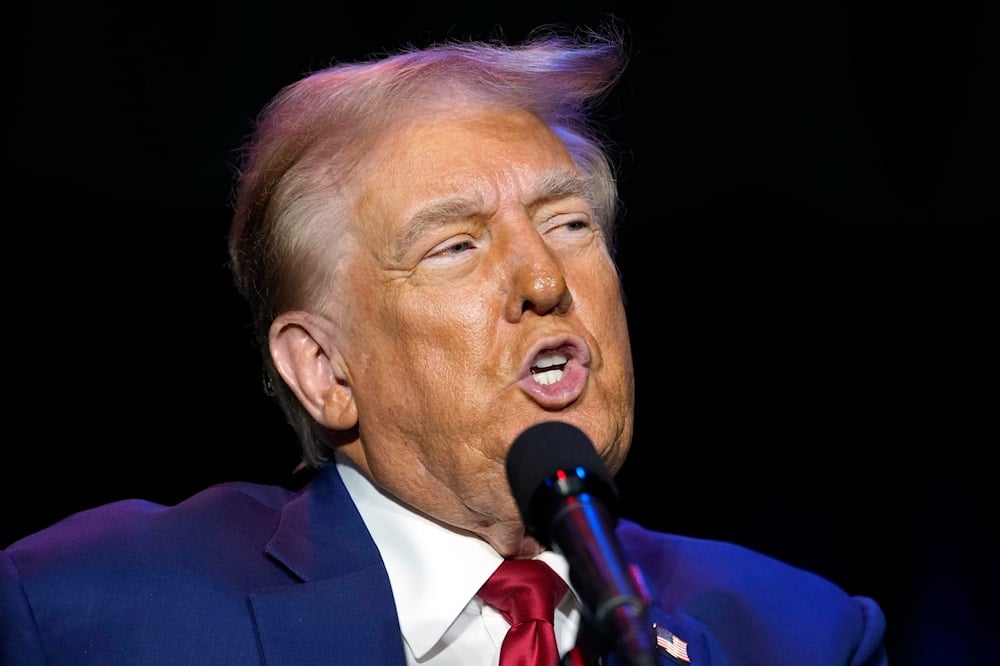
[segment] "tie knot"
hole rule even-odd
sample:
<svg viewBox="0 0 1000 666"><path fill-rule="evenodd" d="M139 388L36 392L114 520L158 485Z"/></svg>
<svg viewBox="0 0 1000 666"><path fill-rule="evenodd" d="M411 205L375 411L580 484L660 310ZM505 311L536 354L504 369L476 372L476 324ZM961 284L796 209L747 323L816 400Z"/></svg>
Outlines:
<svg viewBox="0 0 1000 666"><path fill-rule="evenodd" d="M553 619L555 608L568 589L564 580L544 562L537 560L523 559L525 560L504 560L478 592L485 602L502 613L512 625L536 619L551 623Z"/></svg>

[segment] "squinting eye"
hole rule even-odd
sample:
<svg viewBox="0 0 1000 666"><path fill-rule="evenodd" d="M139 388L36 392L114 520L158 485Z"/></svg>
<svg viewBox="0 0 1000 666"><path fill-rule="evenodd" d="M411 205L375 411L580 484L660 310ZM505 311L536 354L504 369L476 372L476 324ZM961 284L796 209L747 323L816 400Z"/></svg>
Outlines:
<svg viewBox="0 0 1000 666"><path fill-rule="evenodd" d="M473 247L471 242L467 241L462 241L446 247L437 253L435 254L458 254L470 249Z"/></svg>
<svg viewBox="0 0 1000 666"><path fill-rule="evenodd" d="M553 231L560 233L570 233L575 234L578 232L585 232L589 231L593 228L591 222L588 218L574 218L568 220L564 223L559 224L553 227Z"/></svg>

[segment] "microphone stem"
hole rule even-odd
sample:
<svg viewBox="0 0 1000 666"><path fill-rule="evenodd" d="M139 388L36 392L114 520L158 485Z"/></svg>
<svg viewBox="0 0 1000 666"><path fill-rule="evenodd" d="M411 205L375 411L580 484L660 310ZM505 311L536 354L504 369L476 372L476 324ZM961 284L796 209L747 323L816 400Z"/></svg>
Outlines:
<svg viewBox="0 0 1000 666"><path fill-rule="evenodd" d="M646 613L637 609L631 604L621 604L611 612L604 623L615 628L615 636L613 640L616 650L622 658L625 665L630 666L654 666L658 663L658 659L652 635L652 626L646 617Z"/></svg>
<svg viewBox="0 0 1000 666"><path fill-rule="evenodd" d="M591 620L605 649L619 653L626 666L652 666L658 662L653 626L648 617L648 601L641 592L635 576L614 536L614 521L605 507L588 493L567 498L565 504L552 521L553 547L566 557L569 564L571 581L590 615Z"/></svg>

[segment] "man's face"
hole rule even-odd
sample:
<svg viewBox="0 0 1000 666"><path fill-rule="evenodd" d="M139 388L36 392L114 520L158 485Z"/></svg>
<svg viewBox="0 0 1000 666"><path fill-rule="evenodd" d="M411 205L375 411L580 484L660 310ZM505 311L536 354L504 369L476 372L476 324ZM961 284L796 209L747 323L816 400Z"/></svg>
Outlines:
<svg viewBox="0 0 1000 666"><path fill-rule="evenodd" d="M538 119L524 112L482 110L435 115L387 138L373 160L374 168L356 203L356 244L346 263L347 287L333 300L348 311L342 350L352 393L358 409L360 441L344 449L378 485L432 517L481 536L509 556L536 547L522 542L523 528L505 476L505 455L512 442L528 426L546 420L562 420L583 429L613 472L623 463L632 434L634 391L629 339L617 272L585 191L586 183L560 141Z"/></svg>

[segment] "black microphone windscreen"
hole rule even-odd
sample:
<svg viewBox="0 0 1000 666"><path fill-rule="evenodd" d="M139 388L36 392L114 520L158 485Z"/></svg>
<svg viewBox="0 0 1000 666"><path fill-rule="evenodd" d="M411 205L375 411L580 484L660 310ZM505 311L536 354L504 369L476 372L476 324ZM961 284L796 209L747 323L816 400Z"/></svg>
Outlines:
<svg viewBox="0 0 1000 666"><path fill-rule="evenodd" d="M578 428L568 423L557 421L547 421L531 426L515 439L507 454L506 467L509 482L514 498L527 524L533 522L530 509L535 492L545 484L546 480L562 470L570 470L581 467L612 492L614 488L611 473L598 454L589 438Z"/></svg>

